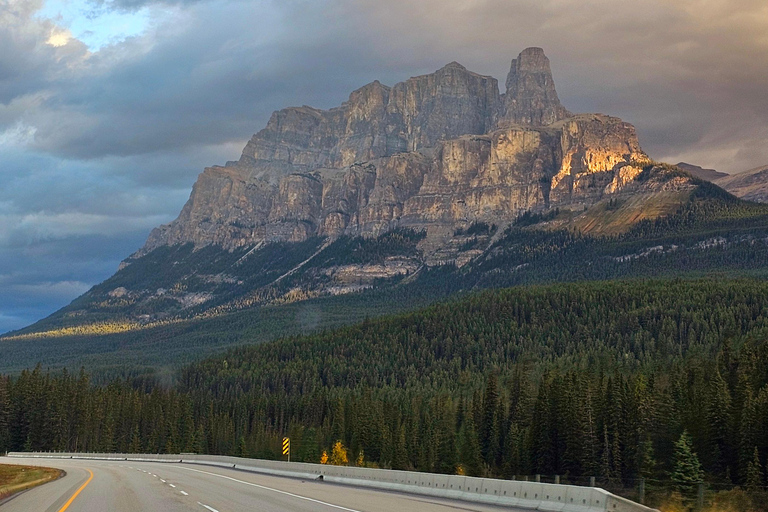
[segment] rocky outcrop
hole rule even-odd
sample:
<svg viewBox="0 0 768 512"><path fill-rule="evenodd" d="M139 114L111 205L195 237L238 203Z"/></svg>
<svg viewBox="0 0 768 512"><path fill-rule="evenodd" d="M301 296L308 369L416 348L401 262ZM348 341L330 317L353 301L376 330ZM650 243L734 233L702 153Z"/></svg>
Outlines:
<svg viewBox="0 0 768 512"><path fill-rule="evenodd" d="M412 78L390 88L375 81L353 92L342 106L325 111L307 107L289 108L274 113L265 127L248 142L239 161L203 171L178 219L151 232L143 253L158 246L192 242L198 246L214 244L230 249L271 241L301 241L313 236L375 235L399 226L427 230L426 247L435 247L457 227L480 221L503 225L527 210L592 203L625 187L641 170L632 163L646 160L631 124L605 115L572 115L559 102L547 58L539 47L524 50L512 63L505 95L499 95L497 81L452 63L431 74Z"/></svg>
<svg viewBox="0 0 768 512"><path fill-rule="evenodd" d="M548 59L541 48L527 48L512 63L506 82L507 91L503 98L503 112L501 118L501 122L529 125L547 125L564 119L573 115L561 105L557 94Z"/></svg>

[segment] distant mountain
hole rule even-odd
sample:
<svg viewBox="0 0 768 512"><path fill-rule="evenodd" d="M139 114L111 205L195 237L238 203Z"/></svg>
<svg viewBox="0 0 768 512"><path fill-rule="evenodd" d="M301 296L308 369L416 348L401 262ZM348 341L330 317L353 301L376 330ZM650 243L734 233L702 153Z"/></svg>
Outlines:
<svg viewBox="0 0 768 512"><path fill-rule="evenodd" d="M375 82L352 93L345 104L327 111L305 107L282 109L248 142L240 160L204 170L177 220L154 230L143 248L125 260L117 273L45 320L4 337L4 347L14 354L4 359L12 366L28 360L29 340L51 340L62 351L61 339L81 341L67 350L75 362L85 352L155 343L156 349L136 352L139 365L192 355L182 348L193 342L196 350L343 323L384 312L399 311L471 289L543 282L690 274L761 272L768 226L768 207L743 201L675 166L652 162L641 149L633 125L602 114L572 114L559 103L547 57L540 48L528 48L513 61L502 95L494 78L470 72L457 63L389 87ZM290 304L309 302L313 312L304 318Z"/></svg>
<svg viewBox="0 0 768 512"><path fill-rule="evenodd" d="M718 179L715 183L737 196L744 199L763 203L768 202L768 166L763 166L740 173Z"/></svg>
<svg viewBox="0 0 768 512"><path fill-rule="evenodd" d="M675 165L685 171L700 179L712 182L729 176L728 174L712 169L707 169L691 164L681 162Z"/></svg>
<svg viewBox="0 0 768 512"><path fill-rule="evenodd" d="M705 169L701 167L681 162L676 165L695 177L714 183L736 196L745 200L764 203L768 203L768 166L759 167L743 172L731 175L711 169Z"/></svg>

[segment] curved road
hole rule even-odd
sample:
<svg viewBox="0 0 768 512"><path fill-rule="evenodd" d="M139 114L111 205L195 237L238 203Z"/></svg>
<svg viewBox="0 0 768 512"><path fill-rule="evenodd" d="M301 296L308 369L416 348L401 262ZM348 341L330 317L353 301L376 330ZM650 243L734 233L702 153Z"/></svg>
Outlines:
<svg viewBox="0 0 768 512"><path fill-rule="evenodd" d="M67 472L65 477L20 494L0 507L0 512L174 512L186 511L209 512L427 512L455 512L459 511L494 512L511 509L463 502L354 487L322 482L270 476L217 467L171 463L12 458L0 459L0 463L32 465L60 468Z"/></svg>

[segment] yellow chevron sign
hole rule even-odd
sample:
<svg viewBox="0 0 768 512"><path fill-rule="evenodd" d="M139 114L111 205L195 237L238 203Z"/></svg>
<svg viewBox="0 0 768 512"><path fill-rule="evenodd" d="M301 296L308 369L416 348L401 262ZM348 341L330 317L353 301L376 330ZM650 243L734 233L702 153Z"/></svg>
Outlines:
<svg viewBox="0 0 768 512"><path fill-rule="evenodd" d="M287 455L290 456L290 438L286 437L284 439L283 437L282 447L282 451L283 455Z"/></svg>

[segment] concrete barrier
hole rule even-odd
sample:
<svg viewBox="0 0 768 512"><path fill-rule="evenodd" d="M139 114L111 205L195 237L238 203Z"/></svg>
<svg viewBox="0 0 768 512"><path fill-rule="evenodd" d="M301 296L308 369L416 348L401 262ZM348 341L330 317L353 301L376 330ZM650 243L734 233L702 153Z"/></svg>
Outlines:
<svg viewBox="0 0 768 512"><path fill-rule="evenodd" d="M245 471L286 477L308 479L322 479L329 482L479 503L489 504L550 512L659 512L599 488L481 478L416 472L277 461L208 455L177 454L34 453L10 452L8 457L76 459L196 464L232 468Z"/></svg>

